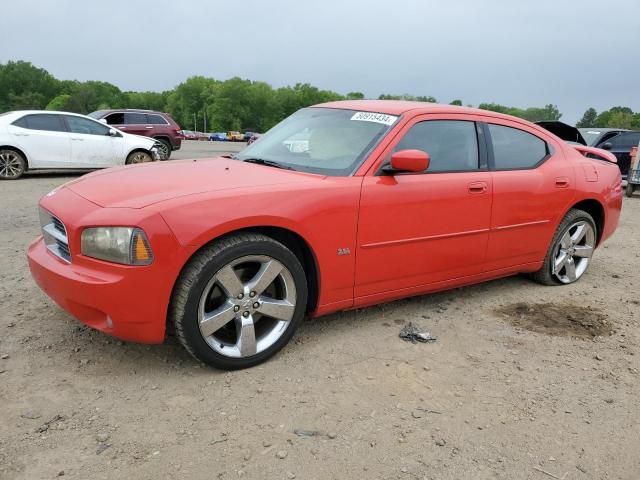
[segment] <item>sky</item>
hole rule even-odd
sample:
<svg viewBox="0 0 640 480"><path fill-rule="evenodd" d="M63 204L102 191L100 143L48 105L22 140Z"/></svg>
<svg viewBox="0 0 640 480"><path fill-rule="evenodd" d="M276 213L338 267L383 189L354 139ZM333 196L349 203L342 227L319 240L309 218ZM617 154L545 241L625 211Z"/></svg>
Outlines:
<svg viewBox="0 0 640 480"><path fill-rule="evenodd" d="M126 0L100 1L78 0L1 0L0 64L10 60L27 60L62 79L109 81L123 90L154 91L169 90L192 75L203 75L223 80L235 76L268 82L276 87L303 82L342 93L359 91L372 98L382 93L432 95L445 104L456 98L470 105L488 101L522 108L556 103L563 114L563 120L574 124L589 106L599 111L621 104L640 112L640 0L273 0L245 0L233 2L198 0Z"/></svg>

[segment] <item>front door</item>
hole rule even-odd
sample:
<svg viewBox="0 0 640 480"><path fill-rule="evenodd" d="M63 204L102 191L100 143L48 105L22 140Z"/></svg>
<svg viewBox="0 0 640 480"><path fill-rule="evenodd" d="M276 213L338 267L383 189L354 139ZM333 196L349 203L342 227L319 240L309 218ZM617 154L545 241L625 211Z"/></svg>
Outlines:
<svg viewBox="0 0 640 480"><path fill-rule="evenodd" d="M74 166L81 168L98 168L111 166L124 163L124 159L122 153L122 138L119 133L117 137L109 134L111 128L99 122L82 117L67 115L65 118L71 133L71 156Z"/></svg>
<svg viewBox="0 0 640 480"><path fill-rule="evenodd" d="M431 158L429 167L424 173L385 175L379 172L365 176L362 187L358 232L355 289L356 304L365 303L368 296L428 285L437 282L476 274L482 271L488 241L492 196L492 176L486 169L484 142L478 142L478 132L482 132L470 117L460 116L461 120L418 118L409 123L398 136L399 140L387 150L390 158L391 152L408 149L417 149L427 152Z"/></svg>

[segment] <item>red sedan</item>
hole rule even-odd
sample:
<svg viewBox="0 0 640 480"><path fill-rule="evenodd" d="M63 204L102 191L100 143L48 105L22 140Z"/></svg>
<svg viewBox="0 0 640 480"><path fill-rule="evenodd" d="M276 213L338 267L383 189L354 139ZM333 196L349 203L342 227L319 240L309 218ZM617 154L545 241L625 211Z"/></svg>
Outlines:
<svg viewBox="0 0 640 480"><path fill-rule="evenodd" d="M89 326L128 341L162 343L168 324L173 324L180 342L200 361L223 369L250 367L272 356L289 341L304 315L316 316L526 272L545 285L573 284L585 273L594 252L616 229L622 202L621 175L610 152L565 143L546 130L520 119L483 110L423 103L384 101L331 102L300 110L236 156L118 167L84 176L46 195L40 203L43 234L29 247L28 256L33 278L60 306Z"/></svg>

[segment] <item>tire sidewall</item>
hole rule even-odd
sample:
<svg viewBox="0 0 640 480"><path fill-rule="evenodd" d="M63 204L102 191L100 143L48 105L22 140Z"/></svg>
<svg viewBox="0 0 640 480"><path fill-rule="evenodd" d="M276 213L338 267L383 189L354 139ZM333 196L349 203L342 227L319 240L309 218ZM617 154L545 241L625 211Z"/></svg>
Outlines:
<svg viewBox="0 0 640 480"><path fill-rule="evenodd" d="M175 318L181 324L183 336L194 356L205 363L228 370L246 368L261 363L276 353L288 343L305 314L307 299L307 286L306 277L297 257L283 246L275 242L257 241L243 244L239 244L224 250L208 261L189 291L183 311L182 318ZM251 255L267 255L279 261L291 272L296 288L296 305L293 317L286 330L276 342L264 351L252 356L243 358L233 358L222 355L212 349L201 335L198 323L200 298L206 286L216 273L227 264L239 258Z"/></svg>
<svg viewBox="0 0 640 480"><path fill-rule="evenodd" d="M584 275L588 269L590 262L585 271L582 275L572 282L568 283L561 282L555 275L553 272L554 263L561 239L571 227L574 224L579 221L585 221L589 223L594 232L597 243L598 231L593 218L589 214L581 210L571 210L564 218L555 234L553 243L550 250L546 266L549 275L557 285L570 285L580 280Z"/></svg>
<svg viewBox="0 0 640 480"><path fill-rule="evenodd" d="M163 145L166 149L166 157L164 158L161 159L163 160L167 160L170 158L172 150L172 146L171 145L167 140L161 139L156 139L157 141Z"/></svg>

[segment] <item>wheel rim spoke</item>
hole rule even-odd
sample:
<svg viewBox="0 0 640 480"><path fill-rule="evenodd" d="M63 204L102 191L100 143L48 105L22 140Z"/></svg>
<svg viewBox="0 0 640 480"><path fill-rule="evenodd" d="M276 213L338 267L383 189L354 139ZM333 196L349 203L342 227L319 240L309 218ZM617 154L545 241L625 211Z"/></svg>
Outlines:
<svg viewBox="0 0 640 480"><path fill-rule="evenodd" d="M281 320L290 320L293 316L296 306L287 300L279 300L262 296L260 298L260 306L259 311L264 315Z"/></svg>
<svg viewBox="0 0 640 480"><path fill-rule="evenodd" d="M256 354L257 349L253 317L250 315L246 317L240 316L236 321L236 325L238 332L237 342L236 345L242 357Z"/></svg>
<svg viewBox="0 0 640 480"><path fill-rule="evenodd" d="M260 269L249 283L248 286L249 290L256 292L259 296L279 275L283 268L282 264L281 264L275 260L271 260L261 265Z"/></svg>
<svg viewBox="0 0 640 480"><path fill-rule="evenodd" d="M223 327L235 318L234 306L231 302L227 302L220 307L212 312L204 314L204 315L200 323L200 330L204 336L210 336Z"/></svg>
<svg viewBox="0 0 640 480"><path fill-rule="evenodd" d="M592 246L586 245L582 246L576 246L574 256L580 257L583 258L591 258L594 250Z"/></svg>
<svg viewBox="0 0 640 480"><path fill-rule="evenodd" d="M585 223L581 221L577 226L575 231L571 237L572 242L575 244L579 243L585 236L587 232L587 228Z"/></svg>
<svg viewBox="0 0 640 480"><path fill-rule="evenodd" d="M569 248L571 245L572 239L569 231L567 231L563 236L561 239L560 243L562 248L565 249Z"/></svg>
<svg viewBox="0 0 640 480"><path fill-rule="evenodd" d="M556 273L560 272L567 262L568 256L564 251L561 251L557 257L554 263L554 273Z"/></svg>
<svg viewBox="0 0 640 480"><path fill-rule="evenodd" d="M233 268L231 265L227 265L227 266L220 270L217 275L217 280L222 287L225 291L230 297L237 297L244 292L244 288Z"/></svg>
<svg viewBox="0 0 640 480"><path fill-rule="evenodd" d="M577 276L576 271L576 267L575 263L573 259L569 259L566 263L565 266L566 274L568 278L572 281L576 280Z"/></svg>

